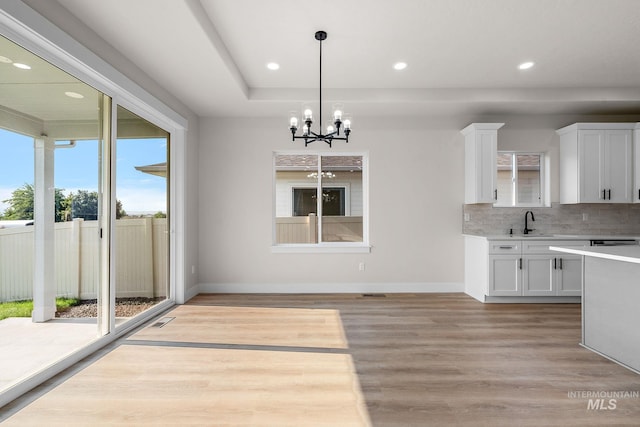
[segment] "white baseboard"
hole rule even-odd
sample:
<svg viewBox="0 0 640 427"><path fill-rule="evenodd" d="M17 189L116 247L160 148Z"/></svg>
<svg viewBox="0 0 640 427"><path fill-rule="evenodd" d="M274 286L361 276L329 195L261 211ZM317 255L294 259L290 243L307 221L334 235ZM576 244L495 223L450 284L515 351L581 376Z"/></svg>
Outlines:
<svg viewBox="0 0 640 427"><path fill-rule="evenodd" d="M200 293L200 285L197 285L185 290L184 299L185 302L191 299Z"/></svg>
<svg viewBox="0 0 640 427"><path fill-rule="evenodd" d="M202 283L198 285L199 293L281 293L304 294L327 293L435 293L464 292L464 283L450 282L425 282L391 283L383 283Z"/></svg>

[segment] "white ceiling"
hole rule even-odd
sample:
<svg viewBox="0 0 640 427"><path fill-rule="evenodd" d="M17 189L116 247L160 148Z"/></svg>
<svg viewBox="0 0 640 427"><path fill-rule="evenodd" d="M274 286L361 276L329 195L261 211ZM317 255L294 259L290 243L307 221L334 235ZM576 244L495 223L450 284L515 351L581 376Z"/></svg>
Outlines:
<svg viewBox="0 0 640 427"><path fill-rule="evenodd" d="M327 103L343 102L345 111L354 117L468 113L475 114L526 113L594 113L601 114L640 113L640 1L634 0L194 0L57 0L65 8L200 116L284 116L306 104L318 102L318 42L313 38L316 30L326 30L329 38L323 43L323 96ZM407 70L399 72L391 69L396 60L408 62ZM536 65L528 71L517 70L518 63L533 60ZM264 66L271 61L280 63L279 71L270 71Z"/></svg>

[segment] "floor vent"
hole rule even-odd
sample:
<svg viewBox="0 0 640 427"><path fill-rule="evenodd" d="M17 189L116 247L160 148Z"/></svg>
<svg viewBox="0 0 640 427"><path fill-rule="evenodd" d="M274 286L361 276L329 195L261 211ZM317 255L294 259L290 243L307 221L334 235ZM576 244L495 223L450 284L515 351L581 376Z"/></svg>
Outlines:
<svg viewBox="0 0 640 427"><path fill-rule="evenodd" d="M160 328L164 326L175 318L176 317L165 317L160 319L152 325L150 326Z"/></svg>
<svg viewBox="0 0 640 427"><path fill-rule="evenodd" d="M366 293L361 295L364 297L386 297L386 295L385 294L377 293Z"/></svg>

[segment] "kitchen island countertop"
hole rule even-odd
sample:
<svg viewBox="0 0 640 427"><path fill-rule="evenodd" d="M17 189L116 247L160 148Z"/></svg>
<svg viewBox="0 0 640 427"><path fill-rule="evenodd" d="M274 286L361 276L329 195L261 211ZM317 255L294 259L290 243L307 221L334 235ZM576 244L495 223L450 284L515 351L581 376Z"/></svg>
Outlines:
<svg viewBox="0 0 640 427"><path fill-rule="evenodd" d="M637 282L640 275L640 246L593 246L581 248L557 246L550 246L551 250L583 256L582 305L582 345L640 374L640 337L636 328L640 321L640 312L638 308L640 301L640 287Z"/></svg>
<svg viewBox="0 0 640 427"><path fill-rule="evenodd" d="M640 263L640 245L626 245L624 246L596 246L580 248L556 246L550 246L549 249L551 250L579 255L588 256L612 260L635 263Z"/></svg>

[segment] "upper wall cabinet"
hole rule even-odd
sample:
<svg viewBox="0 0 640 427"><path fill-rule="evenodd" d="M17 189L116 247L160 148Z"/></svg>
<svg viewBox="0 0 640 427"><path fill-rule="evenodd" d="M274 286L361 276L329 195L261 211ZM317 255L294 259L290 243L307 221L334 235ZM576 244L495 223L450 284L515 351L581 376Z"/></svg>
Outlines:
<svg viewBox="0 0 640 427"><path fill-rule="evenodd" d="M484 203L494 203L497 199L497 130L502 127L505 123L473 123L461 130L461 132L465 137L465 204Z"/></svg>
<svg viewBox="0 0 640 427"><path fill-rule="evenodd" d="M556 131L560 138L560 203L630 203L632 199L632 170L633 164L632 147L634 123L577 123Z"/></svg>

